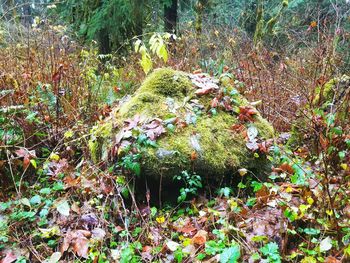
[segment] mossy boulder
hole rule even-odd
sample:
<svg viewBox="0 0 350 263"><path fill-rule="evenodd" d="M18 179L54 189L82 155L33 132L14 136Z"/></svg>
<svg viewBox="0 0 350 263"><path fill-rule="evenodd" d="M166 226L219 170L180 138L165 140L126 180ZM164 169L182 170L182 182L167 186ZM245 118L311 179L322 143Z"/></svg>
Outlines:
<svg viewBox="0 0 350 263"><path fill-rule="evenodd" d="M95 127L92 132L92 138L89 143L92 157L95 162L110 156L110 160L121 160L123 155L142 151L140 161L142 174L148 177L157 178L162 177L163 182L172 182L173 175L177 175L184 170L193 171L202 176L219 179L228 174L233 175L240 168L257 171L265 169L268 162L264 154L258 154L247 147L248 139L257 144L273 137L274 131L272 127L228 82L222 84L217 80L205 75L193 75L167 68L156 70L150 74L131 98L114 111L111 117ZM242 117L243 109L248 109L251 115L247 113L250 121ZM247 130L253 131L253 135L247 136ZM103 154L107 149L113 149L107 154ZM145 139L153 143L144 144Z"/></svg>

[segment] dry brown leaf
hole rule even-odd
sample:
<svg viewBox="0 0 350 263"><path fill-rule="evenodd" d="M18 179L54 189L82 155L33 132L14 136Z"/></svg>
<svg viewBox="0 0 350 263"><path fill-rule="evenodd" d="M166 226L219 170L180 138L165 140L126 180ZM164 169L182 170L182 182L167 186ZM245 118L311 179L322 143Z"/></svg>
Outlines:
<svg viewBox="0 0 350 263"><path fill-rule="evenodd" d="M89 240L84 236L80 236L76 238L73 243L73 251L79 256L84 258L88 258Z"/></svg>
<svg viewBox="0 0 350 263"><path fill-rule="evenodd" d="M334 257L330 256L328 256L325 260L324 262L327 263L341 263L341 261Z"/></svg>
<svg viewBox="0 0 350 263"><path fill-rule="evenodd" d="M350 205L347 205L343 210L344 214L349 218L350 218Z"/></svg>
<svg viewBox="0 0 350 263"><path fill-rule="evenodd" d="M191 242L192 244L200 246L205 244L206 243L208 234L207 231L203 230L199 230L196 234L192 239Z"/></svg>
<svg viewBox="0 0 350 263"><path fill-rule="evenodd" d="M17 260L17 256L11 251L9 251L5 254L7 255L2 259L1 258L0 263L11 263Z"/></svg>
<svg viewBox="0 0 350 263"><path fill-rule="evenodd" d="M263 203L266 204L268 200L269 196L269 191L265 185L261 188L261 189L256 192L256 197L258 200L258 201Z"/></svg>
<svg viewBox="0 0 350 263"><path fill-rule="evenodd" d="M73 231L69 231L64 238L64 240L61 246L60 252L63 254L66 251L71 247L76 254L81 257L86 258L88 257L89 239L87 238L91 237L91 232L86 230L77 230Z"/></svg>
<svg viewBox="0 0 350 263"><path fill-rule="evenodd" d="M196 228L192 225L187 225L179 229L178 230L178 231L186 234L194 234L192 233L196 231Z"/></svg>

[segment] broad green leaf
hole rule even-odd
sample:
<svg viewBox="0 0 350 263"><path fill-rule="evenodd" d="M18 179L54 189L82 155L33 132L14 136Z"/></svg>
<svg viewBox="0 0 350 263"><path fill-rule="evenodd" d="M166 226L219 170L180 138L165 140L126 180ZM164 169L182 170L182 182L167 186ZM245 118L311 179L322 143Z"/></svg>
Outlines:
<svg viewBox="0 0 350 263"><path fill-rule="evenodd" d="M316 235L320 234L320 230L319 229L309 228L305 228L304 231L305 234L310 235Z"/></svg>
<svg viewBox="0 0 350 263"><path fill-rule="evenodd" d="M224 249L220 256L220 263L236 263L240 257L240 246L237 244L235 244L229 248Z"/></svg>
<svg viewBox="0 0 350 263"><path fill-rule="evenodd" d="M38 195L36 195L32 197L29 202L30 202L31 205L36 205L41 203L41 197Z"/></svg>
<svg viewBox="0 0 350 263"><path fill-rule="evenodd" d="M42 194L46 195L50 194L51 190L50 188L42 188L39 192Z"/></svg>

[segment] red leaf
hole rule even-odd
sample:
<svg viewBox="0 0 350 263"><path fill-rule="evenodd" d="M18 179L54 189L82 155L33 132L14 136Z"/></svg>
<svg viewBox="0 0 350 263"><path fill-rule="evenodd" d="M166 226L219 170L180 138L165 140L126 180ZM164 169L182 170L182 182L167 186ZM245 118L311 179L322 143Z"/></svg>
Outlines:
<svg viewBox="0 0 350 263"><path fill-rule="evenodd" d="M30 160L28 156L25 156L23 160L23 168L26 169L27 169L30 164Z"/></svg>
<svg viewBox="0 0 350 263"><path fill-rule="evenodd" d="M238 119L243 122L254 122L254 118L253 117L258 114L257 110L254 108L250 106L243 106L239 107L239 114Z"/></svg>
<svg viewBox="0 0 350 263"><path fill-rule="evenodd" d="M52 81L55 83L59 82L61 80L63 65L61 64L58 69L53 75L52 77Z"/></svg>
<svg viewBox="0 0 350 263"><path fill-rule="evenodd" d="M191 161L193 161L197 159L198 157L197 153L194 151L191 153Z"/></svg>

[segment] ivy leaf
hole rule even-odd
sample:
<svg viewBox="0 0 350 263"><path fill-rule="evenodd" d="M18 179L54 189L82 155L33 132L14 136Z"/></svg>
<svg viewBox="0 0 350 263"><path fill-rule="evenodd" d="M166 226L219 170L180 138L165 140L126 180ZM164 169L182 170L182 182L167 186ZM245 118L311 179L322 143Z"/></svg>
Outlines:
<svg viewBox="0 0 350 263"><path fill-rule="evenodd" d="M220 258L220 263L236 263L240 257L240 246L237 244L235 244L229 248L227 248L221 253Z"/></svg>
<svg viewBox="0 0 350 263"><path fill-rule="evenodd" d="M31 205L36 205L41 203L41 197L38 195L36 195L32 197L29 202L30 202Z"/></svg>
<svg viewBox="0 0 350 263"><path fill-rule="evenodd" d="M59 262L60 258L61 258L62 254L61 252L56 252L52 254L48 259L43 262L48 263L55 263Z"/></svg>
<svg viewBox="0 0 350 263"><path fill-rule="evenodd" d="M258 131L256 127L252 125L247 129L247 134L249 141L250 141L254 140L257 136L258 135Z"/></svg>
<svg viewBox="0 0 350 263"><path fill-rule="evenodd" d="M325 252L331 249L332 247L332 239L329 237L327 237L321 241L320 246L320 252Z"/></svg>
<svg viewBox="0 0 350 263"><path fill-rule="evenodd" d="M320 230L319 229L309 228L305 228L304 231L305 234L310 235L316 235L320 234Z"/></svg>
<svg viewBox="0 0 350 263"><path fill-rule="evenodd" d="M67 200L63 200L65 201L60 202L57 206L56 208L59 213L64 216L69 216L70 212L70 207Z"/></svg>
<svg viewBox="0 0 350 263"><path fill-rule="evenodd" d="M279 263L281 262L281 258L279 254L279 248L276 242L270 242L260 249L261 253L268 258L269 262L274 262Z"/></svg>

